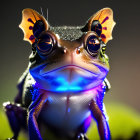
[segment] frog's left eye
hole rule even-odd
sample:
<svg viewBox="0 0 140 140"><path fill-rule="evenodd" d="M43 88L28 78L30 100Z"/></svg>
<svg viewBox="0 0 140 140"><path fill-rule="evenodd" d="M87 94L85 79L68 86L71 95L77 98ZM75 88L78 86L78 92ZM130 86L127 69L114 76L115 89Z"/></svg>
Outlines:
<svg viewBox="0 0 140 140"><path fill-rule="evenodd" d="M86 45L86 49L90 55L95 56L97 55L100 48L100 41L97 36L93 35L91 35L87 38Z"/></svg>
<svg viewBox="0 0 140 140"><path fill-rule="evenodd" d="M37 51L40 53L38 54L45 55L49 54L52 50L54 46L54 42L52 37L50 36L52 35L46 34L42 36L41 36L37 44Z"/></svg>

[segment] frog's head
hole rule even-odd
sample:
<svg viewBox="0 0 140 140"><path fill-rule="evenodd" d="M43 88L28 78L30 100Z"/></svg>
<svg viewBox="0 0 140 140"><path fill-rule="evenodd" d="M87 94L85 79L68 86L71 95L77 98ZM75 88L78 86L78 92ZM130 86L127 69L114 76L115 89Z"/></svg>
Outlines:
<svg viewBox="0 0 140 140"><path fill-rule="evenodd" d="M28 41L32 44L32 52L30 56L30 70L29 68L30 73L36 82L39 87L49 91L61 92L70 91L80 91L87 90L93 88L97 86L103 82L109 70L109 66L108 59L107 55L105 54L106 44L108 40L112 39L111 33L115 23L113 20L113 11L109 8L104 8L92 16L88 21L85 26L72 27L72 26L53 27L49 25L45 18L35 11L31 9L23 9L23 15L22 22L19 27L24 31L24 39Z"/></svg>

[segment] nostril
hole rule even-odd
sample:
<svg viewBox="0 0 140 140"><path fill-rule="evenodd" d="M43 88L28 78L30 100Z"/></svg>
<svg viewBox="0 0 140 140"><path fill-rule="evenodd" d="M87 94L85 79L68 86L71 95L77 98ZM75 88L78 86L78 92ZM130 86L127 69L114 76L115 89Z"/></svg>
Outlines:
<svg viewBox="0 0 140 140"><path fill-rule="evenodd" d="M77 55L78 54L80 54L80 49L78 47L76 50Z"/></svg>
<svg viewBox="0 0 140 140"><path fill-rule="evenodd" d="M61 46L60 50L62 54L66 54L68 52L67 49L68 48L62 47Z"/></svg>
<svg viewBox="0 0 140 140"><path fill-rule="evenodd" d="M64 49L64 53L68 52L66 51L68 50Z"/></svg>

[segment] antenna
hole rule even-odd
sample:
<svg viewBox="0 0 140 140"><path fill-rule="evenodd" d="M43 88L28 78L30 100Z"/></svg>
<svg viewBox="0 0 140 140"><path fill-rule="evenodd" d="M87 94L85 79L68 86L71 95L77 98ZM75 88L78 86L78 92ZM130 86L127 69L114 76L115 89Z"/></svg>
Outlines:
<svg viewBox="0 0 140 140"><path fill-rule="evenodd" d="M43 11L42 7L40 7L42 16L45 16L43 15Z"/></svg>
<svg viewBox="0 0 140 140"><path fill-rule="evenodd" d="M47 22L48 20L48 7L47 9Z"/></svg>

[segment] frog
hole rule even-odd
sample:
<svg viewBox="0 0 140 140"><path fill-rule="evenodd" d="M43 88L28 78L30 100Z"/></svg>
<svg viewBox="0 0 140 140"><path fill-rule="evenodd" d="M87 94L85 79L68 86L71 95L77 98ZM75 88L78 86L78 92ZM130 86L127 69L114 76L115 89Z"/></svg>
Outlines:
<svg viewBox="0 0 140 140"><path fill-rule="evenodd" d="M92 122L97 124L99 135L101 140L110 140L111 136L108 119L103 101L105 93L110 89L110 84L106 77L109 70L109 59L106 54L107 42L112 39L112 32L115 22L113 19L113 13L112 9L107 7L100 10L91 16L88 20L85 25L75 26L51 26L48 21L43 15L32 9L27 8L22 11L22 20L19 26L23 30L24 36L24 40L29 42L31 47L31 53L29 57L29 63L27 68L19 80L17 85L18 93L13 102L7 102L3 103L4 110L8 119L13 134L13 138L8 138L8 140L18 140L19 132L23 129L28 132L29 140L48 140L50 135L42 136L50 131L57 139L64 140L89 140L86 134Z"/></svg>

